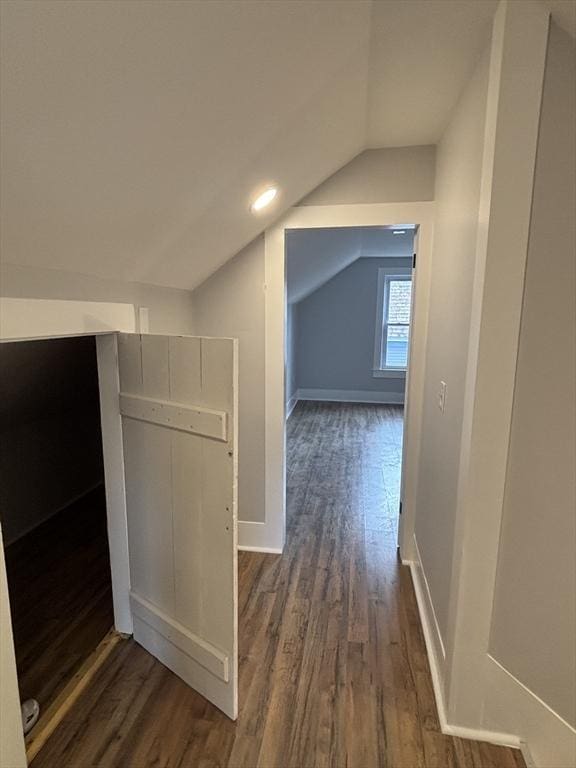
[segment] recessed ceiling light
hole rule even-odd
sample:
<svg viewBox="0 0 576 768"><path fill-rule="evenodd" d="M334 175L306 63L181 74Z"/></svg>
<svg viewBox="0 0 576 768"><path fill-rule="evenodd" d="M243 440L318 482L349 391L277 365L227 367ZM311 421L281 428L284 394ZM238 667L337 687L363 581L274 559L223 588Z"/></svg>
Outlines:
<svg viewBox="0 0 576 768"><path fill-rule="evenodd" d="M269 187L257 197L251 205L251 210L256 213L260 211L264 208L268 206L275 198L277 196L278 190L276 187Z"/></svg>
<svg viewBox="0 0 576 768"><path fill-rule="evenodd" d="M395 235L399 235L406 234L406 230L393 230L393 234Z"/></svg>

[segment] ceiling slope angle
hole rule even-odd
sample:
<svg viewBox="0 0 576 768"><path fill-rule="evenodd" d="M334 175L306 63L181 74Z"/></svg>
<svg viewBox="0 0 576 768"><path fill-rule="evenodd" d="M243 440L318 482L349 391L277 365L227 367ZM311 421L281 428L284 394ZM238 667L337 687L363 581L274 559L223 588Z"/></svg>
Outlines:
<svg viewBox="0 0 576 768"><path fill-rule="evenodd" d="M197 285L261 231L280 209L291 205L364 148L366 128L366 102L370 3L350 1L198 2L70 2L2 1L2 259L7 262L187 288ZM254 217L249 204L258 186L277 182L281 192L269 212Z"/></svg>
<svg viewBox="0 0 576 768"><path fill-rule="evenodd" d="M110 1L2 0L1 7L1 257L3 262L183 288L194 288L292 206L365 148L436 143L488 37L496 0L330 0L221 0L217 2ZM249 208L256 194L268 185L280 190L272 205L255 215Z"/></svg>
<svg viewBox="0 0 576 768"><path fill-rule="evenodd" d="M436 144L440 139L461 93L490 38L493 17L498 4L497 0L387 0L374 3L371 27L368 109L368 147Z"/></svg>

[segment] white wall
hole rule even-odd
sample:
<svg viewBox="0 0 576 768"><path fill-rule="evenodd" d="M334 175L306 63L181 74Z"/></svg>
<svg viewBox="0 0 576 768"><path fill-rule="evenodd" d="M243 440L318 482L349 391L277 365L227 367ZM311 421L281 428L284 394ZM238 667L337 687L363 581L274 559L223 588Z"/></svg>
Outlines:
<svg viewBox="0 0 576 768"><path fill-rule="evenodd" d="M204 335L221 334L236 336L240 339L239 355L240 361L239 411L240 425L240 460L239 520L260 522L265 520L264 501L265 482L264 455L264 240L260 237L238 254L192 293L195 333ZM435 151L433 147L411 147L388 150L372 150L359 156L323 184L321 196L317 201L312 195L305 204L361 202L386 202L394 198L395 184L399 185L398 200L432 200ZM346 169L350 169L350 179L346 178Z"/></svg>
<svg viewBox="0 0 576 768"><path fill-rule="evenodd" d="M434 199L435 159L435 146L413 146L365 150L304 198L298 205L323 205L429 201Z"/></svg>
<svg viewBox="0 0 576 768"><path fill-rule="evenodd" d="M103 279L93 276L55 270L20 266L2 263L0 267L0 295L4 297L119 302L134 304L136 308L149 307L150 331L154 333L194 333L191 295L189 291L161 287L140 283L132 283Z"/></svg>
<svg viewBox="0 0 576 768"><path fill-rule="evenodd" d="M574 46L553 27L548 40L549 15L541 3L502 2L496 14L489 59L483 61L466 88L438 149L435 233L416 527L417 561L413 568L443 726L448 733L505 743L527 744L535 765L549 768L572 767L576 760L575 701L575 492L574 488L575 302L575 161ZM445 414L437 408L439 380L447 382Z"/></svg>
<svg viewBox="0 0 576 768"><path fill-rule="evenodd" d="M551 25L539 139L512 425L490 649L494 658L560 716L576 728L576 472L576 230L574 213L576 209L576 47L574 41L555 24Z"/></svg>
<svg viewBox="0 0 576 768"><path fill-rule="evenodd" d="M416 537L442 637L446 641L458 477L472 293L475 264L489 59L489 50L486 50L460 100L438 148L436 179L436 215L432 269L424 402L421 441L420 473L417 504ZM441 380L447 383L445 413L437 408L437 396Z"/></svg>
<svg viewBox="0 0 576 768"><path fill-rule="evenodd" d="M246 521L264 521L264 272L264 238L260 237L248 246L193 292L195 326L199 335L232 336L239 339L239 519Z"/></svg>

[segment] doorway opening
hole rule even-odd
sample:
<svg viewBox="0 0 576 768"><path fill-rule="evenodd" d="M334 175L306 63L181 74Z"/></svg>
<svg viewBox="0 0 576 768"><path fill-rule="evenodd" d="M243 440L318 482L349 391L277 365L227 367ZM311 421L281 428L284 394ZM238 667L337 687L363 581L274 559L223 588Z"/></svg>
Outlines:
<svg viewBox="0 0 576 768"><path fill-rule="evenodd" d="M295 207L277 224L266 232L265 245L265 446L265 490L266 518L258 537L258 546L266 551L281 551L285 543L286 520L286 337L287 314L286 299L286 236L292 230L327 228L378 227L385 225L400 230L409 228L406 223L412 223L415 256L412 272L412 299L409 353L405 390L401 485L402 513L400 517L398 539L402 562L409 563L415 558L414 527L424 385L428 307L429 302L434 203L426 202L314 206Z"/></svg>
<svg viewBox="0 0 576 768"><path fill-rule="evenodd" d="M3 640L11 647L5 665L12 676L5 688L10 696L11 737L23 747L17 702L23 695L37 697L45 714L26 737L26 757L31 763L41 751L48 764L65 722L75 724L81 695L98 695L98 680L108 673L115 678L127 655L144 659L162 674L175 673L191 696L200 694L234 720L237 715L237 434L238 349L235 339L106 332L94 337L54 337L37 341L4 341L0 346L2 374L8 373L0 384L6 427L17 427L19 413L33 423L38 452L23 456L18 434L4 435L1 473L9 491L22 474L25 482L15 503L6 495L2 524L2 614L16 618L2 624ZM92 589L97 581L91 567L103 576L101 632L85 626L91 594L77 595L86 576ZM90 446L96 480L69 499L60 486L91 475L79 459ZM84 356L91 358L90 384L80 375ZM33 661L37 670L23 683L24 659ZM73 648L68 637L78 627L82 649ZM30 493L35 513L26 515L26 491ZM54 509L57 489L66 500ZM35 422L47 420L46 436ZM43 472L44 489L32 471ZM63 458L56 455L60 440L65 448ZM38 606L45 586L49 598ZM24 628L14 626L18 615ZM89 524L83 517L94 512Z"/></svg>
<svg viewBox="0 0 576 768"><path fill-rule="evenodd" d="M0 347L0 474L1 478L0 511L20 697L21 701L36 700L39 706L39 721L30 732L30 737L41 728L49 712L114 625L99 399L99 387L95 337L83 337L1 343Z"/></svg>
<svg viewBox="0 0 576 768"><path fill-rule="evenodd" d="M352 441L371 441L371 449L356 457L365 460L364 475L372 473L371 523L397 538L402 458L403 417L410 343L412 284L415 226L398 227L380 226L289 229L286 233L286 418L296 422L313 419L319 429L329 432L333 423L348 424ZM291 473L291 438L297 427L288 424L287 475ZM342 450L348 450L345 437L334 439L342 439Z"/></svg>

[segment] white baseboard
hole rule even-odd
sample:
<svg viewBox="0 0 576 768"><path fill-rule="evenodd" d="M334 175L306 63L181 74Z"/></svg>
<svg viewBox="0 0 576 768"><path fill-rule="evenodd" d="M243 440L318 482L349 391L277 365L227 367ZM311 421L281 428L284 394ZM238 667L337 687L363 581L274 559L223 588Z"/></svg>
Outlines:
<svg viewBox="0 0 576 768"><path fill-rule="evenodd" d="M290 398L287 403L286 408L286 420L289 418L298 402L298 398L295 393L295 395Z"/></svg>
<svg viewBox="0 0 576 768"><path fill-rule="evenodd" d="M441 727L444 734L447 726L444 693L445 665L446 653L433 605L427 579L423 568L416 538L414 535L414 546L415 560L408 563L410 568L430 667L436 704Z"/></svg>
<svg viewBox="0 0 576 768"><path fill-rule="evenodd" d="M282 554L282 550L277 548L264 547L244 545L238 545L238 550L241 551L254 552L270 554Z"/></svg>
<svg viewBox="0 0 576 768"><path fill-rule="evenodd" d="M416 539L414 538L415 560L402 563L410 566L430 666L438 714L442 732L448 735L522 749L527 768L573 768L576 764L576 730L491 656L487 654L484 716L481 728L470 728L447 722L444 687L445 671L445 653Z"/></svg>
<svg viewBox="0 0 576 768"><path fill-rule="evenodd" d="M235 658L229 657L190 633L183 627L148 602L143 611L134 612L134 640L143 647L153 656L221 710L233 720L237 718L237 697L231 697L229 680L237 674Z"/></svg>
<svg viewBox="0 0 576 768"><path fill-rule="evenodd" d="M332 402L365 403L396 404L404 404L404 393L377 391L347 390L318 389L314 388L299 388L295 396L297 400L327 401Z"/></svg>
<svg viewBox="0 0 576 768"><path fill-rule="evenodd" d="M434 609L428 584L422 563L416 537L414 537L414 544L415 560L402 563L410 567L421 622L424 636L431 673L435 698L441 730L444 734L466 739L482 741L497 745L522 748L522 743L520 738L514 734L501 732L501 723L496 724L498 729L464 727L447 721L445 695L445 668L446 658L444 646Z"/></svg>
<svg viewBox="0 0 576 768"><path fill-rule="evenodd" d="M249 551L276 554L281 554L283 550L278 541L274 531L264 522L238 521L238 549L244 551Z"/></svg>
<svg viewBox="0 0 576 768"><path fill-rule="evenodd" d="M488 653L487 673L488 677L487 696L484 711L484 723L488 728L495 724L519 734L527 746L528 758L537 768L573 768L576 764L576 730Z"/></svg>

